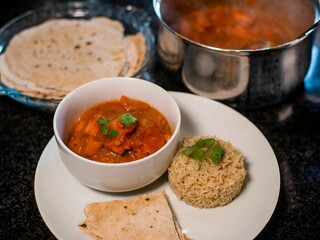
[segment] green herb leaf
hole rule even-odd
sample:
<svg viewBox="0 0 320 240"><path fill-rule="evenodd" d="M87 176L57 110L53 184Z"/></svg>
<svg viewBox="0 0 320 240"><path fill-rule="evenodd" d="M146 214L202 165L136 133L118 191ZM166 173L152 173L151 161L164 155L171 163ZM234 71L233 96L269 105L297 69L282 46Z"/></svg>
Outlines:
<svg viewBox="0 0 320 240"><path fill-rule="evenodd" d="M223 155L223 150L221 146L220 145L218 146L214 146L211 150L209 156L210 159L212 163L217 164L219 164Z"/></svg>
<svg viewBox="0 0 320 240"><path fill-rule="evenodd" d="M109 132L108 125L111 121L111 120L103 118L101 118L96 121L99 124L101 133L105 136L107 136L108 135L109 137Z"/></svg>
<svg viewBox="0 0 320 240"><path fill-rule="evenodd" d="M193 150L193 148L191 147L185 147L187 148L183 149L183 154L187 156L190 156L192 154Z"/></svg>
<svg viewBox="0 0 320 240"><path fill-rule="evenodd" d="M205 147L209 147L216 141L213 139L199 139L195 144L196 146L201 148Z"/></svg>
<svg viewBox="0 0 320 240"><path fill-rule="evenodd" d="M108 130L106 126L104 125L100 125L100 129L101 133L105 136L108 134Z"/></svg>
<svg viewBox="0 0 320 240"><path fill-rule="evenodd" d="M224 153L222 148L219 144L219 142L216 142L214 138L210 138L208 139L200 139L196 141L196 143L188 147L187 147L183 150L183 154L194 159L199 161L199 169L197 170L200 170L203 162L207 157L214 164L219 164Z"/></svg>
<svg viewBox="0 0 320 240"><path fill-rule="evenodd" d="M117 130L111 129L109 130L107 135L112 138L118 136L119 132Z"/></svg>
<svg viewBox="0 0 320 240"><path fill-rule="evenodd" d="M195 149L195 147L193 146L189 146L191 147L187 147L183 150L183 154L187 156L191 156Z"/></svg>
<svg viewBox="0 0 320 240"><path fill-rule="evenodd" d="M118 136L119 132L118 131L113 129L109 129L109 124L112 120L112 119L110 120L105 118L101 118L96 121L99 124L101 133L105 136L111 137L112 138ZM126 113L119 116L120 121L126 126L129 126L137 121L137 119L133 117L130 113Z"/></svg>
<svg viewBox="0 0 320 240"><path fill-rule="evenodd" d="M126 126L129 126L133 124L138 120L129 113L126 113L121 115L120 114L119 118L122 123Z"/></svg>
<svg viewBox="0 0 320 240"><path fill-rule="evenodd" d="M111 120L103 118L101 118L96 121L99 125L106 125L110 123L111 121Z"/></svg>
<svg viewBox="0 0 320 240"><path fill-rule="evenodd" d="M193 158L197 160L202 160L205 156L206 152L204 150L200 149L195 149L192 155Z"/></svg>

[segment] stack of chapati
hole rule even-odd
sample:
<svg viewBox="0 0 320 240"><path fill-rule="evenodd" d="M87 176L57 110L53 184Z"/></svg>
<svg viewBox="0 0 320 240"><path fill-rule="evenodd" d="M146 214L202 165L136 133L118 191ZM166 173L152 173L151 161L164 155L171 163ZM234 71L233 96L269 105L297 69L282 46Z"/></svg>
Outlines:
<svg viewBox="0 0 320 240"><path fill-rule="evenodd" d="M79 227L87 234L95 239L104 240L110 239L117 240L137 239L142 240L152 240L156 239L169 240L186 240L186 239L173 216L164 192L157 192L149 194L141 195L130 199L122 200L116 200L108 202L91 203L86 206L85 209L86 220Z"/></svg>
<svg viewBox="0 0 320 240"><path fill-rule="evenodd" d="M60 99L73 89L87 82L100 78L122 76L131 76L138 71L144 60L146 52L145 40L143 35L139 33L131 35L124 35L124 27L121 22L104 17L96 17L89 20L81 19L57 19L49 20L37 26L24 30L13 37L8 46L4 54L0 56L0 70L2 83L9 87L27 95L34 97L52 99Z"/></svg>

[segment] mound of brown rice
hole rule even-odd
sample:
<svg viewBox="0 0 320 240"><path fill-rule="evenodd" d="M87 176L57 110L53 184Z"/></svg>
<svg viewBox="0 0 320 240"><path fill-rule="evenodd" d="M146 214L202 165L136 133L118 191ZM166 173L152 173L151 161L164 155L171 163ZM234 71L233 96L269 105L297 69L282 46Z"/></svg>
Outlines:
<svg viewBox="0 0 320 240"><path fill-rule="evenodd" d="M244 167L244 155L230 143L214 137L215 140L219 142L224 151L223 156L219 164L213 164L208 159L204 160L200 169L199 168L199 161L184 155L183 151L185 147L193 145L198 139L202 138L204 139L213 137L198 136L183 139L180 148L176 154L168 170L168 174L170 186L179 199L190 205L201 208L210 208L225 205L229 203L241 192L247 172Z"/></svg>

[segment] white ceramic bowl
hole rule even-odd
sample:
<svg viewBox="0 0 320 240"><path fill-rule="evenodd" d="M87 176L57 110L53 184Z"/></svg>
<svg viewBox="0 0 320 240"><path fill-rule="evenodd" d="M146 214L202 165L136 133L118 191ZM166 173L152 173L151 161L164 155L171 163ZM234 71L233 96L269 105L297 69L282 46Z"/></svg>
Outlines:
<svg viewBox="0 0 320 240"><path fill-rule="evenodd" d="M96 80L81 86L68 94L61 102L56 109L53 121L54 132L60 155L63 162L72 175L82 183L92 188L103 191L114 192L124 192L141 188L153 182L165 173L178 147L181 121L181 117L179 107L173 98L161 87L145 80L130 78L115 77ZM96 104L106 101L119 99L121 95L146 102L160 111L167 119L172 129L173 134L169 141L160 149L147 157L132 162L115 164L92 161L78 155L69 149L64 142L68 134L76 119L86 110Z"/></svg>

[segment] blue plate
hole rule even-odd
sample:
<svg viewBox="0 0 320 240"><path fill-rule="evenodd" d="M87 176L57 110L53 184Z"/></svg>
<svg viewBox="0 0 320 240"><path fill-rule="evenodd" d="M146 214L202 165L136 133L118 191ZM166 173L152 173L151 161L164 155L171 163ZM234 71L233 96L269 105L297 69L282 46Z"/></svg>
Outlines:
<svg viewBox="0 0 320 240"><path fill-rule="evenodd" d="M99 3L71 2L51 5L47 5L44 7L28 11L23 14L18 16L9 22L0 29L0 54L4 53L7 46L13 36L23 30L40 24L50 19L65 18L74 19L85 18L87 19L98 16L104 16L121 21L125 28L125 34L130 34L140 32L145 36L147 53L142 67L132 76L139 78L144 76L152 64L155 51L155 38L150 26L152 21L151 17L144 11L131 5L121 6ZM46 111L54 111L61 100L46 98L36 98L26 95L8 87L3 84L0 77L0 96L7 96L30 107L32 107Z"/></svg>

